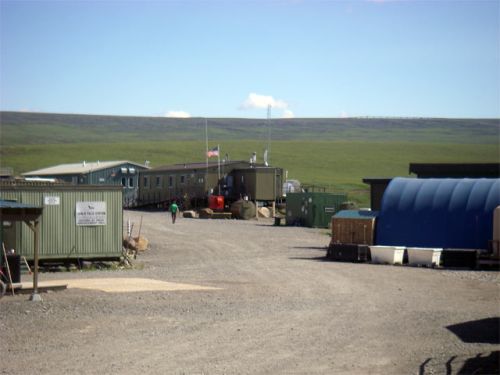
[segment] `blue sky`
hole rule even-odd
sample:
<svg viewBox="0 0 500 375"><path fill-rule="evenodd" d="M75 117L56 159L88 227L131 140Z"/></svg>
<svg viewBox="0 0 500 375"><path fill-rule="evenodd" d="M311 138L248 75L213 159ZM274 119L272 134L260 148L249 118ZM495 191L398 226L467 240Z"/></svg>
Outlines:
<svg viewBox="0 0 500 375"><path fill-rule="evenodd" d="M270 104L272 117L300 117L401 116L420 117L500 117L500 1L392 1L388 0L330 1L300 0L252 1L10 1L0 0L0 110L150 116L236 117L265 118Z"/></svg>

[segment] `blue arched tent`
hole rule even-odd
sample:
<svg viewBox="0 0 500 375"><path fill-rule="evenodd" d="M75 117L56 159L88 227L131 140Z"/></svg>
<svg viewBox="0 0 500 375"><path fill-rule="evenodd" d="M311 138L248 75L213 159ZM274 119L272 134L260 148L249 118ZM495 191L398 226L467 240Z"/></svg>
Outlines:
<svg viewBox="0 0 500 375"><path fill-rule="evenodd" d="M376 243L380 245L395 245L425 247L464 248L487 249L488 241L492 239L493 225L493 210L500 205L500 179L424 179L394 178L388 186L383 196L381 209L377 220Z"/></svg>

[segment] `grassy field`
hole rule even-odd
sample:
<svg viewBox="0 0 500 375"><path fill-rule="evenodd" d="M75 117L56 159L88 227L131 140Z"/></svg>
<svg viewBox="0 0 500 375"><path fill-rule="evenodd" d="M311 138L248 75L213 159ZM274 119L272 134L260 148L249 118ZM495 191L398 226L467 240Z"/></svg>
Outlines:
<svg viewBox="0 0 500 375"><path fill-rule="evenodd" d="M381 177L408 176L409 163L495 162L500 162L500 120L402 119L293 119L289 120L273 120L270 163L288 170L288 179L299 179L302 183L325 186L329 191L347 191L352 199L363 205L368 204L368 186L362 183L363 177ZM57 164L101 160L129 160L141 163L148 159L153 167L168 164L205 161L205 131L203 119L184 119L38 114L1 112L0 143L0 166L12 167L17 174ZM210 147L220 144L222 155L228 154L231 160L248 160L253 151L257 152L259 163L267 145L269 130L265 120L251 119L208 119Z"/></svg>
<svg viewBox="0 0 500 375"><path fill-rule="evenodd" d="M339 142L317 141L276 141L271 144L270 163L285 168L288 172L288 178L297 179L304 183L325 186L331 191L346 191L350 193L350 198L366 206L368 200L367 187L361 180L365 177L379 177L408 176L409 162L498 162L499 149L498 145L416 143L412 142L391 142L345 141ZM201 161L205 161L204 152L205 146L203 142L143 142L100 144L88 143L75 145L70 144L13 146L3 147L1 152L2 164L13 167L18 173L61 163L102 160L131 160L141 163L148 159L153 167L168 164ZM228 153L231 160L247 160L253 151L258 152L258 159L262 156L262 143L257 141L225 141L220 143L222 154Z"/></svg>

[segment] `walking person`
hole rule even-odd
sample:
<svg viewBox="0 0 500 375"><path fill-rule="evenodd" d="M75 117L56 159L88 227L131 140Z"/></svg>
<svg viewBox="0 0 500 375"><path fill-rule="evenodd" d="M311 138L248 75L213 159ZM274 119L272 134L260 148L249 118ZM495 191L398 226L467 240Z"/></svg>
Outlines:
<svg viewBox="0 0 500 375"><path fill-rule="evenodd" d="M177 213L179 209L175 201L174 200L170 206L169 210L171 213L172 223L175 224Z"/></svg>

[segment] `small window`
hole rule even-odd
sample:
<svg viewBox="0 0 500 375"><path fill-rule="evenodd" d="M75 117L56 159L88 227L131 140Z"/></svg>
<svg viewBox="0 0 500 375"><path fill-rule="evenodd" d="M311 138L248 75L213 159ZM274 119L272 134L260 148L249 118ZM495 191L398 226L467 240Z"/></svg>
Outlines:
<svg viewBox="0 0 500 375"><path fill-rule="evenodd" d="M128 171L126 167L121 167L121 173L123 174L127 174Z"/></svg>
<svg viewBox="0 0 500 375"><path fill-rule="evenodd" d="M129 179L129 187L132 188L134 187L134 179L135 178L131 177Z"/></svg>
<svg viewBox="0 0 500 375"><path fill-rule="evenodd" d="M173 176L169 176L169 187L173 187Z"/></svg>
<svg viewBox="0 0 500 375"><path fill-rule="evenodd" d="M126 187L126 179L124 176L121 180L122 186L125 187Z"/></svg>
<svg viewBox="0 0 500 375"><path fill-rule="evenodd" d="M161 176L156 176L156 187L161 187Z"/></svg>
<svg viewBox="0 0 500 375"><path fill-rule="evenodd" d="M128 169L129 173L131 174L135 174L136 173L136 169L131 167L131 168Z"/></svg>
<svg viewBox="0 0 500 375"><path fill-rule="evenodd" d="M149 186L149 180L147 176L144 176L143 183L144 183L144 187L148 188Z"/></svg>
<svg viewBox="0 0 500 375"><path fill-rule="evenodd" d="M182 175L180 177L180 183L183 184L185 183L185 177L186 176Z"/></svg>

